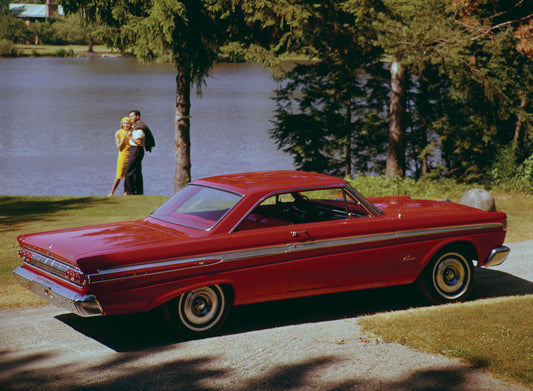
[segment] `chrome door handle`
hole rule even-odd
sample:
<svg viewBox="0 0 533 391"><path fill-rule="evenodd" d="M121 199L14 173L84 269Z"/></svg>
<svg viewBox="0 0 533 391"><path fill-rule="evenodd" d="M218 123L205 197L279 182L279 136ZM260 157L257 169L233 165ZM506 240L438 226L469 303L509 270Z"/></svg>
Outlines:
<svg viewBox="0 0 533 391"><path fill-rule="evenodd" d="M292 237L295 238L300 238L300 241L305 242L310 241L314 241L314 240L309 233L305 230L302 230L298 231L291 231Z"/></svg>

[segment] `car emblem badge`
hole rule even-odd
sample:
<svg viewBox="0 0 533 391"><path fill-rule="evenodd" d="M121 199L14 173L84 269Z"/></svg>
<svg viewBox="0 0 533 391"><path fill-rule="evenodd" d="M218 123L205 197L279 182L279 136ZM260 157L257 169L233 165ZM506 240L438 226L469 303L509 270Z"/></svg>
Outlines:
<svg viewBox="0 0 533 391"><path fill-rule="evenodd" d="M404 262L408 262L415 261L416 259L415 257L408 255L404 257L402 261Z"/></svg>

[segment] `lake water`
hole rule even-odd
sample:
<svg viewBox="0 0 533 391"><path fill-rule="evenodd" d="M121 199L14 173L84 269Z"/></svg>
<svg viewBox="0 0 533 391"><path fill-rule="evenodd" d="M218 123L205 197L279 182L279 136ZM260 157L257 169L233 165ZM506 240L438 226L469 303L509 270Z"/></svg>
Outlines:
<svg viewBox="0 0 533 391"><path fill-rule="evenodd" d="M156 137L156 148L145 156L143 163L145 195L173 195L174 157L174 107L176 88L174 67L169 64L144 65L130 58L16 58L0 60L0 136L3 147L0 156L0 195L107 195L115 177L117 152L114 143L114 133L120 126L120 119L133 109L140 109L142 120L148 124ZM271 98L276 86L269 73L259 66L250 64L225 64L216 67L204 85L201 99L193 94L191 112L191 151L193 179L232 172L295 168L290 156L278 150L269 134L275 105ZM122 181L116 194L122 194Z"/></svg>

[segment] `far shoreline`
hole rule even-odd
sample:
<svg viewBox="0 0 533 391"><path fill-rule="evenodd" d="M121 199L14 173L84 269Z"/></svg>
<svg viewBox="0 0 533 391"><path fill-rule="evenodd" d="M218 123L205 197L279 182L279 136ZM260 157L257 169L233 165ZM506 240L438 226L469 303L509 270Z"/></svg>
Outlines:
<svg viewBox="0 0 533 391"><path fill-rule="evenodd" d="M128 55L124 55L114 49L101 45L94 45L91 52L88 51L88 45L44 45L22 44L16 44L15 47L19 54L15 57L99 57L106 58L129 57Z"/></svg>

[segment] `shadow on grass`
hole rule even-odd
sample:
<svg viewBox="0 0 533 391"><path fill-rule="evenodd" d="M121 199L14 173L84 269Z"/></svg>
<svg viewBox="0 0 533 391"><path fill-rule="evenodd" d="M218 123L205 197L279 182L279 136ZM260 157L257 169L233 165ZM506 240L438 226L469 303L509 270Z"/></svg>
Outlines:
<svg viewBox="0 0 533 391"><path fill-rule="evenodd" d="M52 221L54 214L64 211L73 210L79 210L83 208L91 207L95 204L109 201L108 199L95 197L43 197L21 196L0 196L0 231L8 231L12 229L14 225L40 221Z"/></svg>

